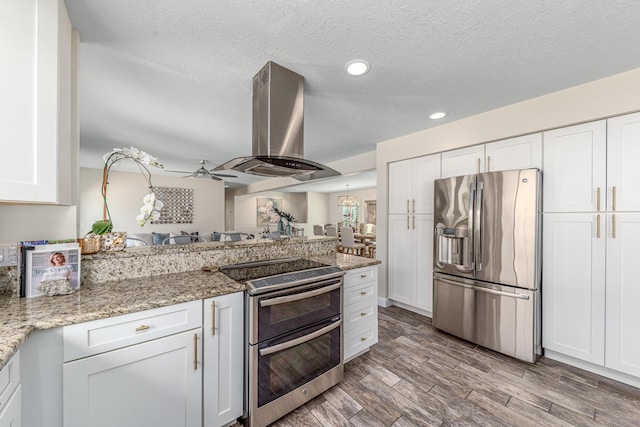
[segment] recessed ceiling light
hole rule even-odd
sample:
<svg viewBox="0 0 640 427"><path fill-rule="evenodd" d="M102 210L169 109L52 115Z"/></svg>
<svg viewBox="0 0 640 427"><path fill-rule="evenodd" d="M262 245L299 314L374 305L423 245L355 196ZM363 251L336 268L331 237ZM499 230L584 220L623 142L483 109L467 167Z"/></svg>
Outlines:
<svg viewBox="0 0 640 427"><path fill-rule="evenodd" d="M360 76L366 74L370 70L371 66L366 60L359 59L357 60L353 60L348 62L345 66L347 73L353 76Z"/></svg>
<svg viewBox="0 0 640 427"><path fill-rule="evenodd" d="M435 120L443 118L449 114L446 112L437 112L430 115L429 118Z"/></svg>

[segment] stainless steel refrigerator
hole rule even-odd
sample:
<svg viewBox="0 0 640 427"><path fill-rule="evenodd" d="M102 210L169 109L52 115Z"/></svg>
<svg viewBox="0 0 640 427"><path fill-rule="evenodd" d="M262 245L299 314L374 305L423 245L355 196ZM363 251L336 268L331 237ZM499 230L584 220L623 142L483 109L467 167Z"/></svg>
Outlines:
<svg viewBox="0 0 640 427"><path fill-rule="evenodd" d="M537 355L541 354L540 325L541 229L541 172L536 169L501 171L436 180L434 191L434 241L433 326L469 341L528 362L535 362Z"/></svg>

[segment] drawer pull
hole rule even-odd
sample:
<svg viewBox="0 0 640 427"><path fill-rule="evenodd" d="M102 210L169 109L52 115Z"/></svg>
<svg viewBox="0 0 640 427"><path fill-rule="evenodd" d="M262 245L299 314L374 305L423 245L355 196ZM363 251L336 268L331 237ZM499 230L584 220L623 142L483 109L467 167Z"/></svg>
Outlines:
<svg viewBox="0 0 640 427"><path fill-rule="evenodd" d="M198 362L198 336L196 332L194 335L194 362L193 360L194 366L194 370L197 370Z"/></svg>
<svg viewBox="0 0 640 427"><path fill-rule="evenodd" d="M360 338L361 342L363 342L367 340L367 338L366 337L362 337Z"/></svg>
<svg viewBox="0 0 640 427"><path fill-rule="evenodd" d="M361 312L360 314L361 316L365 316L368 314L365 312Z"/></svg>
<svg viewBox="0 0 640 427"><path fill-rule="evenodd" d="M141 331L145 330L150 329L150 326L148 325L141 325L135 329L137 331Z"/></svg>
<svg viewBox="0 0 640 427"><path fill-rule="evenodd" d="M215 301L212 301L211 305L212 315L211 335L214 336L215 336L215 326L216 328L215 321Z"/></svg>
<svg viewBox="0 0 640 427"><path fill-rule="evenodd" d="M360 293L361 295L365 295L368 293L365 291L361 291Z"/></svg>
<svg viewBox="0 0 640 427"><path fill-rule="evenodd" d="M360 277L362 278L366 278L367 276L367 274L361 274Z"/></svg>

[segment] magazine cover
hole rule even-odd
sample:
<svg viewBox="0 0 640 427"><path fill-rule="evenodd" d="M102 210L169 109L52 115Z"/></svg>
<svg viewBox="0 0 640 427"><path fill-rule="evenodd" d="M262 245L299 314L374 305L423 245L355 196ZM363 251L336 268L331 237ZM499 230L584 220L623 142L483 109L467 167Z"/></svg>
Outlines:
<svg viewBox="0 0 640 427"><path fill-rule="evenodd" d="M25 252L25 296L29 298L44 295L62 295L72 293L80 288L80 249L78 243L64 243L60 244L53 244L35 245Z"/></svg>

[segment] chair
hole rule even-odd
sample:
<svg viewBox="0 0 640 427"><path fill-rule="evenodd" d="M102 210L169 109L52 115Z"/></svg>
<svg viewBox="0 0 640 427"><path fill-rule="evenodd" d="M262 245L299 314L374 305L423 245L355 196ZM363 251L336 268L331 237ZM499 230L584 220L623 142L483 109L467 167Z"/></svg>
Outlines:
<svg viewBox="0 0 640 427"><path fill-rule="evenodd" d="M336 227L332 225L329 225L325 227L326 236L331 237L338 237L337 227ZM336 242L336 250L339 252L343 251L342 250L340 239Z"/></svg>
<svg viewBox="0 0 640 427"><path fill-rule="evenodd" d="M345 253L351 250L351 253L357 255L361 255L363 250L366 246L362 243L356 243L354 239L354 235L352 227L342 227L340 231L341 235L341 245Z"/></svg>
<svg viewBox="0 0 640 427"><path fill-rule="evenodd" d="M162 242L162 245L185 244L194 243L199 241L206 242L208 241L204 237L196 235L184 234L186 235L173 235L164 239Z"/></svg>
<svg viewBox="0 0 640 427"><path fill-rule="evenodd" d="M321 225L317 224L313 226L314 234L316 236L323 236L325 235L324 231L324 227Z"/></svg>

